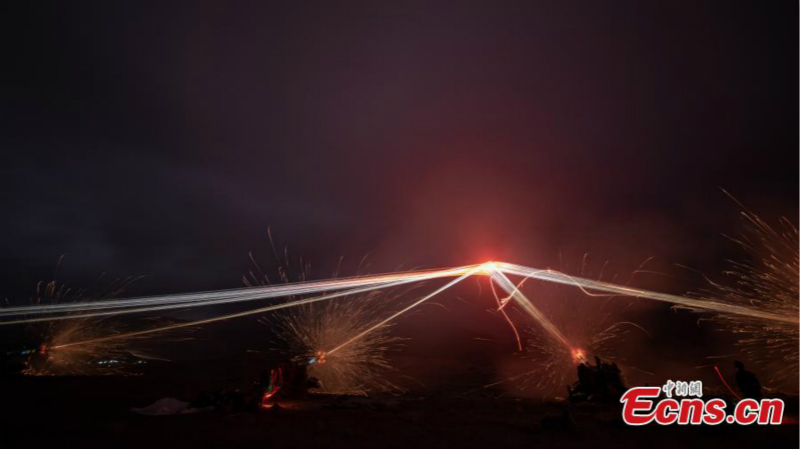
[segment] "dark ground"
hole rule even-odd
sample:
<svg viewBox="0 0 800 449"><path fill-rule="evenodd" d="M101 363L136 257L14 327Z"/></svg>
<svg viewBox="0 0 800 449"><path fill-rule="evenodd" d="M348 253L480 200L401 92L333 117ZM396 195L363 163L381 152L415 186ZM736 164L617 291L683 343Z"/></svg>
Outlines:
<svg viewBox="0 0 800 449"><path fill-rule="evenodd" d="M640 428L627 427L619 421L619 411L614 405L570 404L500 396L497 391L485 390L466 394L473 380L478 381L482 367L472 367L462 376L452 377L464 381L434 388L421 386L401 395L364 398L333 396L312 396L305 403L291 404L279 411L249 412L227 415L214 412L189 415L150 417L131 413L129 407L143 407L163 397L191 400L201 392L249 384L258 374L246 359L210 362L151 363L140 376L4 378L2 382L3 404L1 413L3 448L60 446L97 448L120 447L143 448L166 447L194 448L201 447L427 447L527 447L582 447L701 447L705 448L798 447L798 424L775 426L660 427L653 425ZM797 399L790 402L788 414L797 422ZM569 411L569 422L563 419L564 411ZM252 376L242 377L241 372L251 372Z"/></svg>

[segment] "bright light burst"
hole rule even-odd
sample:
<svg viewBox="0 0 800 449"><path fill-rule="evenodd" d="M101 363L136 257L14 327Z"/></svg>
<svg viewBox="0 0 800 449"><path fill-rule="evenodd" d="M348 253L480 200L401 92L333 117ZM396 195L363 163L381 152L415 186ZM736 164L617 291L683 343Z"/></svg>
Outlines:
<svg viewBox="0 0 800 449"><path fill-rule="evenodd" d="M730 268L723 272L723 281L709 281L711 287L700 294L700 298L712 298L739 307L785 317L784 321L766 320L746 315L735 315L720 313L713 315L712 320L722 324L721 330L733 332L739 338L736 343L746 358L758 364L766 374L767 382L777 387L797 389L799 330L797 323L800 303L798 251L798 228L783 217L775 228L742 206L741 215L744 226L742 234L732 240L748 254L748 260L744 262L729 261Z"/></svg>
<svg viewBox="0 0 800 449"><path fill-rule="evenodd" d="M507 380L514 381L514 387L528 393L547 395L566 393L563 388L576 380L576 366L580 363L593 364L595 356L607 363L614 363L631 368L621 351L621 347L629 335L634 334L638 336L647 335L646 331L638 325L632 322L621 321L613 322L613 314L594 318L589 314L582 313L574 317L577 323L585 325L583 329L574 326L575 332L564 332L576 345L571 348L553 343L552 339L542 334L541 326L531 326L525 330L526 342L524 351L521 356L529 369Z"/></svg>
<svg viewBox="0 0 800 449"><path fill-rule="evenodd" d="M92 341L102 337L119 335L120 331L115 323L107 319L94 317L29 324L27 329L30 339L36 342L37 350L31 352L22 374L35 376L86 375L117 374L125 373L127 369L122 363L106 363L110 360L117 361L128 356L130 338L115 338L108 341ZM30 300L34 304L77 304L90 298L108 300L122 293L136 278L126 278L101 288L99 283L91 290L73 289L55 280L37 283L36 296Z"/></svg>
<svg viewBox="0 0 800 449"><path fill-rule="evenodd" d="M97 337L113 335L120 333L113 323L95 318L86 318L73 320L53 322L46 326L40 346L36 354L31 355L27 366L22 374L36 376L87 375L116 374L126 373L127 369L123 364L105 363L111 359L116 362L128 356L130 339L119 338L101 342L93 342Z"/></svg>
<svg viewBox="0 0 800 449"><path fill-rule="evenodd" d="M286 304L302 304L281 311L270 317L264 317L261 321L274 329L278 338L288 345L288 353L293 358L310 365L309 373L321 381L322 391L330 393L365 394L370 391L384 391L399 390L399 387L386 380L385 375L391 368L387 355L401 340L390 335L389 330L395 319L478 271L478 267L474 266L466 270L459 268L454 270L459 276L432 292L404 306L402 298L412 290L408 289L399 292L388 287L402 286L409 283L402 277L382 286L381 291L369 287L333 293L340 298L335 301L321 301L307 302L301 297L291 296ZM244 278L245 286L269 285L270 280L251 255L253 267ZM278 274L281 281L286 283L290 280L287 267L290 266L288 252L284 251L284 266L279 267ZM302 281L309 277L308 266L301 263L298 276ZM440 272L424 272L434 279L441 277ZM270 236L274 256L278 259Z"/></svg>
<svg viewBox="0 0 800 449"><path fill-rule="evenodd" d="M321 380L322 391L330 393L364 394L370 391L383 391L399 389L386 380L386 372L392 369L387 355L402 339L390 335L390 323L381 323L395 299L381 292L369 292L333 301L308 304L282 311L260 320L272 328L278 337L288 345L288 354L305 362L312 361L308 374ZM358 334L373 327L372 331L339 350L329 354L327 350L334 348Z"/></svg>

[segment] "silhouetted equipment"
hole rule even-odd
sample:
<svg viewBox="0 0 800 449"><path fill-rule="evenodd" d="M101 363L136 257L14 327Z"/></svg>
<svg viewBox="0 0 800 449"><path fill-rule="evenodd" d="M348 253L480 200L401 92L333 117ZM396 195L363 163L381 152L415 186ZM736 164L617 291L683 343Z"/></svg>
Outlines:
<svg viewBox="0 0 800 449"><path fill-rule="evenodd" d="M627 389L621 372L616 363L603 363L599 357L595 357L595 365L593 366L581 362L577 367L578 381L571 386L567 386L570 402L576 402L589 401L610 402L617 401Z"/></svg>
<svg viewBox="0 0 800 449"><path fill-rule="evenodd" d="M305 360L289 360L279 363L277 367L270 369L268 375L266 371L262 374L260 384L263 390L261 401L261 408L269 408L282 399L302 399L307 395L310 388L320 388L321 384L319 380L313 377L308 377L308 371L309 361Z"/></svg>

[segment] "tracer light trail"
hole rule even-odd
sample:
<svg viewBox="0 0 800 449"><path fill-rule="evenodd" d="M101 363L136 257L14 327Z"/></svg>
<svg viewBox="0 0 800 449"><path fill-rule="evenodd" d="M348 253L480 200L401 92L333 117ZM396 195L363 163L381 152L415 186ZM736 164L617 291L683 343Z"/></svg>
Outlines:
<svg viewBox="0 0 800 449"><path fill-rule="evenodd" d="M80 302L65 304L49 304L0 308L0 317L25 317L31 315L55 315L45 317L0 321L0 325L32 323L57 319L86 318L92 317L190 308L283 297L307 295L363 287L368 291L397 285L413 283L442 278L460 276L479 265L446 269L405 272L286 284L206 292L114 300Z"/></svg>
<svg viewBox="0 0 800 449"><path fill-rule="evenodd" d="M410 283L448 277L461 277L467 273L483 275L498 273L575 286L589 294L602 293L643 298L679 305L697 310L704 310L788 323L798 323L798 317L789 317L712 300L700 300L566 275L557 271L537 269L519 265L497 262L491 262L481 265L473 265L448 269L395 273L328 280L219 291L105 301L0 308L0 317L17 317L22 319L1 321L0 325L64 319L188 308L309 294L322 293L360 287L378 289L395 282ZM47 317L23 318L30 315L56 315ZM530 301L518 301L525 309Z"/></svg>

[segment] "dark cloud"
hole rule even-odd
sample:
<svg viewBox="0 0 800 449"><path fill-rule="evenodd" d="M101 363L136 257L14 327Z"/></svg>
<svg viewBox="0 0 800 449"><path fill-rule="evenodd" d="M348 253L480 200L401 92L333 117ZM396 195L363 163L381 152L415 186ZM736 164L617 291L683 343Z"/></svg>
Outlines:
<svg viewBox="0 0 800 449"><path fill-rule="evenodd" d="M356 260L369 251L378 270L400 266L461 264L491 257L546 267L587 252L631 270L647 257L709 269L716 268L725 243L718 235L736 227L736 208L717 188L726 187L760 213L797 216L797 6L742 2L647 5L636 2L572 6L554 2L463 2L458 5L392 6L377 3L304 5L191 3L184 5L99 3L7 6L3 30L4 65L0 130L3 218L0 222L3 296L24 296L32 280L48 276L60 253L68 253L66 266L79 279L103 272L149 275L145 291L182 290L233 286L247 265L248 248L267 256L266 229L270 224L279 240L326 269L343 253Z"/></svg>

